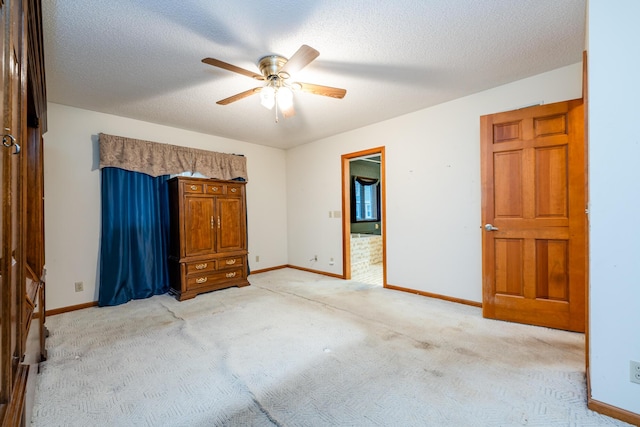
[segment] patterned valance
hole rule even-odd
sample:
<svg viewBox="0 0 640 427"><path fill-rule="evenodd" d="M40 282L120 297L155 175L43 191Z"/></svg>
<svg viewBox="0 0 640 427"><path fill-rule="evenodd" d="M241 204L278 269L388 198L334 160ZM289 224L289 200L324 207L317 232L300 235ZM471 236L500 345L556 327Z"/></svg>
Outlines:
<svg viewBox="0 0 640 427"><path fill-rule="evenodd" d="M199 173L207 177L225 180L240 178L247 180L246 161L245 156L221 153L198 149L134 139L100 133L99 137L100 153L100 168L113 167L147 174L151 176L170 175L176 175L184 172Z"/></svg>

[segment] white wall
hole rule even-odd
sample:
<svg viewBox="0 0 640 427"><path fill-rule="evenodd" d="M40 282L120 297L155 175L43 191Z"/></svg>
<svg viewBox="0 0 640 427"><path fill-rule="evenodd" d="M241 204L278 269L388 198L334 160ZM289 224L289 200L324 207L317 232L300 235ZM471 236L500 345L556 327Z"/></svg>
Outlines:
<svg viewBox="0 0 640 427"><path fill-rule="evenodd" d="M640 199L640 135L638 131L640 88L640 29L638 22L640 3L636 0L590 0L588 16L589 107L590 282L590 373L593 399L640 414L640 385L629 381L629 360L640 361Z"/></svg>
<svg viewBox="0 0 640 427"><path fill-rule="evenodd" d="M45 224L46 236L45 249L47 276L47 310L98 301L98 289L100 222L100 183L98 137L99 132L139 139L228 153L243 154L247 157L248 178L247 193L249 260L252 270L287 264L285 151L281 150L95 112L48 103L48 132L44 135L45 159ZM84 292L75 293L73 282L84 281ZM256 255L260 257L260 262L255 262Z"/></svg>
<svg viewBox="0 0 640 427"><path fill-rule="evenodd" d="M288 237L289 264L342 275L341 219L329 218L328 211L341 210L341 155L369 148L386 146L386 219L388 284L479 302L481 298L481 206L479 116L518 108L541 102L546 104L581 97L581 67L579 63L373 125L301 146L287 151ZM328 263L332 256L337 262L332 266ZM318 262L308 261L318 254Z"/></svg>

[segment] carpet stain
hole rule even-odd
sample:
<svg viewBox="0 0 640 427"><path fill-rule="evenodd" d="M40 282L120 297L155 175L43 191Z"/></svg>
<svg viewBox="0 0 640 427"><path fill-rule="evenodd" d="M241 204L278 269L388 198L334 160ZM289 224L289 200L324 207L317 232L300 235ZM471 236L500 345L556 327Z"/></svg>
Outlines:
<svg viewBox="0 0 640 427"><path fill-rule="evenodd" d="M414 344L414 347L419 349L430 350L436 348L437 348L437 346L429 342L425 341L419 341Z"/></svg>
<svg viewBox="0 0 640 427"><path fill-rule="evenodd" d="M426 369L425 367L424 371L427 373L432 375L432 376L440 378L440 377L444 377L446 375L442 372L437 370L431 369Z"/></svg>
<svg viewBox="0 0 640 427"><path fill-rule="evenodd" d="M397 339L401 337L401 335L397 333L393 332L389 332L391 333L383 334L381 338L385 341L389 341Z"/></svg>
<svg viewBox="0 0 640 427"><path fill-rule="evenodd" d="M478 357L479 355L478 353L472 350L466 348L460 347L456 348L455 347L454 351L459 354L472 357Z"/></svg>

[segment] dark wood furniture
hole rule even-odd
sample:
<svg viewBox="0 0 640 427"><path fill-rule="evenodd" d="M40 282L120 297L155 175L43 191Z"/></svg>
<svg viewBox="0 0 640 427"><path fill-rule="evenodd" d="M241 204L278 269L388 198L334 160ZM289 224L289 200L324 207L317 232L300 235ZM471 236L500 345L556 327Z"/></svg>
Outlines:
<svg viewBox="0 0 640 427"><path fill-rule="evenodd" d="M169 180L169 189L171 224L171 234L169 256L169 269L172 293L181 301L202 293L234 286L239 287L249 285L247 278L247 252L245 183L243 182L184 177L177 177Z"/></svg>
<svg viewBox="0 0 640 427"><path fill-rule="evenodd" d="M2 140L0 147L0 190L2 201L0 215L0 425L5 426L29 425L32 397L39 362L46 359L45 339L44 256L44 214L43 155L42 136L46 131L46 104L41 5L40 0L0 0L0 41L3 59L0 63L3 113Z"/></svg>

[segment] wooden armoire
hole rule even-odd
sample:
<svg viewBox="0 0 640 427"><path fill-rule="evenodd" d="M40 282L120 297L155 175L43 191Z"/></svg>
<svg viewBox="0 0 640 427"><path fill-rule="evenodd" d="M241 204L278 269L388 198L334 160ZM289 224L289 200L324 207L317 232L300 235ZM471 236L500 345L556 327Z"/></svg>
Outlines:
<svg viewBox="0 0 640 427"><path fill-rule="evenodd" d="M45 330L44 283L45 279L44 240L44 200L42 135L46 130L46 104L41 5L40 0L0 0L0 41L2 45L0 64L2 80L3 127L0 151L0 188L2 200L0 215L0 420L1 426L16 426L30 423L30 404L35 384L38 362L47 358L44 344Z"/></svg>
<svg viewBox="0 0 640 427"><path fill-rule="evenodd" d="M235 286L239 287L249 285L247 278L247 250L245 182L219 180L185 177L176 177L169 180L170 220L171 233L169 255L169 272L172 291L180 301L194 297L201 293Z"/></svg>

